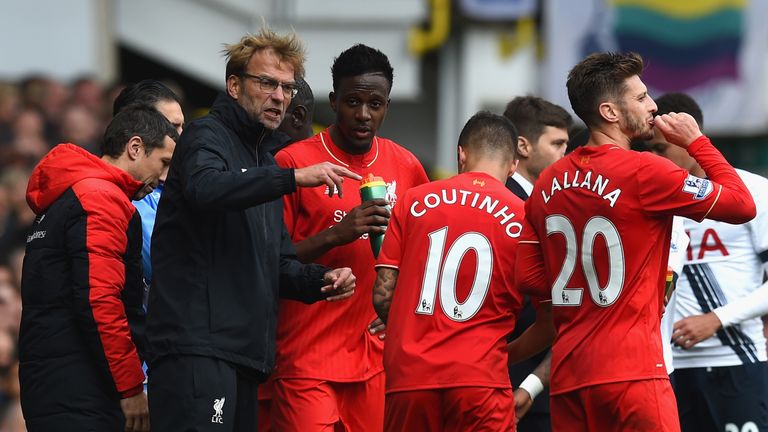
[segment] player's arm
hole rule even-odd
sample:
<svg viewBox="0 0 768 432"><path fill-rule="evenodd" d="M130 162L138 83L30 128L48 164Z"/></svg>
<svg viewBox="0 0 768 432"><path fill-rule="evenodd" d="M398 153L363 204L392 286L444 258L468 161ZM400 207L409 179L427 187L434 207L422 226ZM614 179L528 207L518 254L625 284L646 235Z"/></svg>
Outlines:
<svg viewBox="0 0 768 432"><path fill-rule="evenodd" d="M380 319L386 324L389 312L399 272L398 269L381 266L377 266L377 278L373 290L373 306Z"/></svg>
<svg viewBox="0 0 768 432"><path fill-rule="evenodd" d="M546 276L544 261L540 243L537 241L520 241L517 248L517 256L515 266L515 286L522 293L538 297L547 297L551 296Z"/></svg>
<svg viewBox="0 0 768 432"><path fill-rule="evenodd" d="M365 234L374 234L385 233L391 212L387 208L388 202L382 198L365 202L354 208L337 224L316 234L294 244L299 260L303 262L312 262L333 248L353 242Z"/></svg>
<svg viewBox="0 0 768 432"><path fill-rule="evenodd" d="M123 399L142 393L144 377L136 346L132 338L125 306L121 298L126 281L124 256L128 237L127 233L129 218L120 197L104 191L87 191L83 193L75 189L84 212L67 228L67 253L71 258L72 290L71 301L74 313L73 317L78 325L83 342L90 350L92 357L111 374L116 389Z"/></svg>
<svg viewBox="0 0 768 432"><path fill-rule="evenodd" d="M672 113L659 116L654 119L654 124L670 143L686 149L691 156L696 160L707 175L708 179L715 183L713 193L714 197L707 211L702 216L700 208L692 207L690 216L702 221L705 218L732 223L746 223L755 217L756 213L755 203L745 184L733 168L713 145L707 137L702 134L695 120L689 114L681 113ZM705 199L708 193L706 182L702 192Z"/></svg>
<svg viewBox="0 0 768 432"><path fill-rule="evenodd" d="M549 384L549 380L551 368L552 353L550 351L536 368L525 379L513 393L515 405L515 409L516 423L531 409L534 400Z"/></svg>
<svg viewBox="0 0 768 432"><path fill-rule="evenodd" d="M540 302L536 310L536 321L524 331L519 337L508 343L507 347L509 352L509 356L508 360L509 364L514 364L527 359L537 354L550 346L551 346L556 334L552 318L552 301Z"/></svg>
<svg viewBox="0 0 768 432"><path fill-rule="evenodd" d="M209 211L224 211L241 210L276 199L295 190L297 185L293 169L286 169L275 166L230 167L223 142L211 140L210 136L215 132L209 130L195 132L192 125L187 131L185 138L180 140L180 146L190 147L187 151L179 152L179 164L174 160L171 170L179 172L185 198L194 206Z"/></svg>
<svg viewBox="0 0 768 432"><path fill-rule="evenodd" d="M748 294L705 314L689 316L675 323L673 329L672 340L679 346L685 349L689 349L698 343L711 337L719 330L748 320L768 314L768 282L764 282L760 287ZM764 264L764 268L768 268L768 264Z"/></svg>

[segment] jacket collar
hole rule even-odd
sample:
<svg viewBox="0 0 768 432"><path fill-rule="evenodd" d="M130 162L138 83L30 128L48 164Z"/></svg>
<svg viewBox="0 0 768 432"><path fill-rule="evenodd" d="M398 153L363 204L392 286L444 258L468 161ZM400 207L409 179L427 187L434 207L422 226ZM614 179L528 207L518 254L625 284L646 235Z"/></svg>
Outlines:
<svg viewBox="0 0 768 432"><path fill-rule="evenodd" d="M246 111L230 96L221 91L214 102L211 110L211 114L220 120L226 126L235 132L244 144L251 146L256 150L264 140L271 137L272 131L264 127L264 125L257 121L251 120Z"/></svg>

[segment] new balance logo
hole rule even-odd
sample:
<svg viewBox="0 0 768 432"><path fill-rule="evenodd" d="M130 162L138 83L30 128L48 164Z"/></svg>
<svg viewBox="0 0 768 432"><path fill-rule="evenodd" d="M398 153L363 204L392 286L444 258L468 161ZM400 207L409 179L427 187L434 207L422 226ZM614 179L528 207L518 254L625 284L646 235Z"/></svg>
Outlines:
<svg viewBox="0 0 768 432"><path fill-rule="evenodd" d="M35 231L31 234L27 236L27 243L29 243L33 241L33 240L45 238L47 232L44 230L40 231Z"/></svg>
<svg viewBox="0 0 768 432"><path fill-rule="evenodd" d="M225 397L214 400L213 408L215 411L211 421L213 423L223 424L223 406L225 402Z"/></svg>

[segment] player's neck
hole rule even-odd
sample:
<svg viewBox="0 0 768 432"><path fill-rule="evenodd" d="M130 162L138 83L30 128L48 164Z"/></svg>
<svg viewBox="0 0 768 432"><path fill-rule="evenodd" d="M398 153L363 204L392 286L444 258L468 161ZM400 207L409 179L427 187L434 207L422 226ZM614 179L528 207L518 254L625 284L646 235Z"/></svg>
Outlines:
<svg viewBox="0 0 768 432"><path fill-rule="evenodd" d="M534 176L532 172L528 168L525 164L523 164L521 160L514 172L518 174L526 180L531 184L534 184L538 176Z"/></svg>
<svg viewBox="0 0 768 432"><path fill-rule="evenodd" d="M586 145L587 146L599 146L607 144L613 144L627 150L630 150L630 142L629 138L618 130L618 128L599 127L590 130L590 138Z"/></svg>
<svg viewBox="0 0 768 432"><path fill-rule="evenodd" d="M502 183L505 183L509 174L509 170L499 164L498 161L492 160L478 160L467 164L462 172L462 173L469 172L480 172L485 173L497 179Z"/></svg>

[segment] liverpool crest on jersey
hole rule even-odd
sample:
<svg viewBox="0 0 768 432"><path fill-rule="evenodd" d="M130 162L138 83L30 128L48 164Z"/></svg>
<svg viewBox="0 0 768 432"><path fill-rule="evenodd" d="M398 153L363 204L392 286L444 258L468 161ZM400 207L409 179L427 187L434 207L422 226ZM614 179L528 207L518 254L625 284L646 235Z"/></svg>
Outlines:
<svg viewBox="0 0 768 432"><path fill-rule="evenodd" d="M396 180L393 180L389 183L387 183L387 192L385 198L389 203L390 207L394 207L395 203L396 205L397 197L396 190L397 184Z"/></svg>

